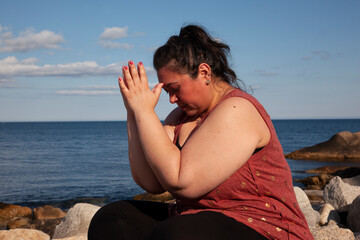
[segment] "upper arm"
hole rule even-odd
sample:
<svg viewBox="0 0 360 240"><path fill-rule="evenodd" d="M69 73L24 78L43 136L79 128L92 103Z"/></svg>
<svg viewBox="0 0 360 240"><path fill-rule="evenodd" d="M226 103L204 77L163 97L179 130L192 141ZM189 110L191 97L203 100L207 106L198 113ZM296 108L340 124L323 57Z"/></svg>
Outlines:
<svg viewBox="0 0 360 240"><path fill-rule="evenodd" d="M242 98L229 98L219 104L207 118L200 127L188 140L181 152L181 170L179 179L180 189L176 194L186 197L198 197L207 193L222 183L243 165L251 156L254 151L259 145L265 135L270 133L264 121L254 106L248 101Z"/></svg>

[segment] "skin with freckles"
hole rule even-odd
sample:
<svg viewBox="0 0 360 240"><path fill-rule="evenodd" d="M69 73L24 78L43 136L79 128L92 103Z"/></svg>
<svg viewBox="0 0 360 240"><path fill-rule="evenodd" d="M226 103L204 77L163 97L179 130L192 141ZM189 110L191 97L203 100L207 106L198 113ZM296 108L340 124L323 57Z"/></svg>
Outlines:
<svg viewBox="0 0 360 240"><path fill-rule="evenodd" d="M253 105L245 99L239 98L229 98L219 103L222 97L234 89L232 86L214 77L211 72L211 68L205 62L199 65L197 78L192 78L186 74L173 72L165 67L158 70L159 83L153 89L149 89L146 74L143 65L129 62L128 66L123 68L123 78L119 78L120 89L128 115L129 157L132 174L135 181L148 192L160 193L166 190L179 198L197 198L207 193L222 183L247 161L256 148L264 147L270 140L270 132L262 118ZM162 88L168 92L170 103L177 104L178 108L171 112L165 121L163 127L154 110ZM183 112L190 116L182 128L179 135L179 141L181 145L186 142L181 151L173 144L174 128ZM196 131L189 137L190 133L197 124L196 120L211 112L206 119ZM209 80L210 84L205 83Z"/></svg>

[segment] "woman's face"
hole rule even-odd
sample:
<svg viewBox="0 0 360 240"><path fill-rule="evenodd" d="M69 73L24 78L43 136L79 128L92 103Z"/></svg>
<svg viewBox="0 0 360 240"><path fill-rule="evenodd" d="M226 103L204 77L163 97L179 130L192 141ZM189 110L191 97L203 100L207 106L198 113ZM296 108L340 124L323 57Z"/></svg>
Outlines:
<svg viewBox="0 0 360 240"><path fill-rule="evenodd" d="M174 72L169 70L165 67L162 68L157 71L158 78L160 83L164 83L163 89L169 94L170 103L174 104L175 103L189 116L194 116L199 115L207 110L210 99L210 95L208 89L204 83L200 80L200 76L194 79L187 74L183 74Z"/></svg>

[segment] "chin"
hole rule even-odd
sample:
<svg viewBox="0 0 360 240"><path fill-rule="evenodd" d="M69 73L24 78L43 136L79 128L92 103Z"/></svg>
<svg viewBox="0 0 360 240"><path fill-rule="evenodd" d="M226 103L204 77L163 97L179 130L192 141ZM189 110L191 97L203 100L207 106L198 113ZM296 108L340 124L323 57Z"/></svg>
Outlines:
<svg viewBox="0 0 360 240"><path fill-rule="evenodd" d="M199 115L199 114L196 110L190 109L192 110L184 109L183 110L186 114L187 116L191 116L190 117Z"/></svg>

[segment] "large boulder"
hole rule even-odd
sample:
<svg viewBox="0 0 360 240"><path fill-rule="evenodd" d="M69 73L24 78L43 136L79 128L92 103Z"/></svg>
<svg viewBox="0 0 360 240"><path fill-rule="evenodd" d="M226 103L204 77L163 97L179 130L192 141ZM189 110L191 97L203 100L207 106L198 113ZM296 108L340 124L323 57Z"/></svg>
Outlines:
<svg viewBox="0 0 360 240"><path fill-rule="evenodd" d="M67 213L65 217L61 223L56 227L53 237L55 239L67 238L79 235L83 235L87 233L91 220L100 207L91 204L83 203L78 203L71 208Z"/></svg>
<svg viewBox="0 0 360 240"><path fill-rule="evenodd" d="M320 218L320 216L319 212L315 211L312 207L308 198L306 194L302 189L298 187L294 187L295 194L300 208L304 215L307 221L309 228L312 229L318 226L317 225L317 224Z"/></svg>
<svg viewBox="0 0 360 240"><path fill-rule="evenodd" d="M360 132L353 133L345 131L336 134L327 141L320 143L310 147L306 147L285 155L286 158L297 159L320 160L328 160L343 161L348 159L352 159L354 161L360 161Z"/></svg>
<svg viewBox="0 0 360 240"><path fill-rule="evenodd" d="M355 237L353 233L350 229L344 228L340 228L337 224L336 222L331 220L326 227L317 228L315 229L311 229L311 232L315 240L355 240Z"/></svg>
<svg viewBox="0 0 360 240"><path fill-rule="evenodd" d="M3 240L50 240L50 236L38 230L32 229L12 229L10 230L6 230L0 231L0 239Z"/></svg>
<svg viewBox="0 0 360 240"><path fill-rule="evenodd" d="M3 203L0 202L0 226L6 226L9 221L15 218L20 217L31 217L32 215L32 210L28 207L21 207L23 206L9 204Z"/></svg>
<svg viewBox="0 0 360 240"><path fill-rule="evenodd" d="M356 186L360 186L360 175L350 178L344 178L343 181L344 182L351 185Z"/></svg>
<svg viewBox="0 0 360 240"><path fill-rule="evenodd" d="M65 217L65 213L59 208L54 207L49 205L44 205L46 206L39 207L34 209L34 219L42 220L45 219L56 219L63 218Z"/></svg>
<svg viewBox="0 0 360 240"><path fill-rule="evenodd" d="M354 186L343 182L341 178L337 176L338 177L335 177L328 183L324 189L324 198L325 202L331 204L336 210L343 211L348 211L348 208L355 198L360 195L360 187L358 186Z"/></svg>
<svg viewBox="0 0 360 240"><path fill-rule="evenodd" d="M349 212L347 218L347 222L348 226L352 231L356 232L360 232L360 196L358 196L352 203L349 209Z"/></svg>

